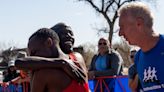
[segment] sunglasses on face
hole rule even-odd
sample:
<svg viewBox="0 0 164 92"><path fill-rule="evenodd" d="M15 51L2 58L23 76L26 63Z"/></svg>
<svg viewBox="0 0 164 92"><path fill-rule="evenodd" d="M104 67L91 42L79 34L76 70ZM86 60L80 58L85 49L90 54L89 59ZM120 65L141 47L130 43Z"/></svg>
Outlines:
<svg viewBox="0 0 164 92"><path fill-rule="evenodd" d="M98 45L107 45L107 43L105 42L100 43L102 42L98 43Z"/></svg>

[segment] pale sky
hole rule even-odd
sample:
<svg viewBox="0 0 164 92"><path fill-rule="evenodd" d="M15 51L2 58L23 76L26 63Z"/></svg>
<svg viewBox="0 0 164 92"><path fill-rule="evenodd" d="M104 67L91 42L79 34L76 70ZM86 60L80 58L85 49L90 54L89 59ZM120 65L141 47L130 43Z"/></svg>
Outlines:
<svg viewBox="0 0 164 92"><path fill-rule="evenodd" d="M93 44L96 44L99 38L103 36L97 36L97 31L93 28L97 27L99 28L106 23L102 20L104 19L98 15L89 5L87 5L83 2L74 2L77 0L0 0L0 48L5 47L1 45L6 44L12 46L13 44L17 46L18 47L26 47L28 40L29 36L40 28L44 27L48 27L49 28L59 22L63 22L71 26L75 36L75 46L77 46L84 43L89 42ZM158 0L157 5L157 7L155 8L151 6L155 16L154 25L155 30L159 33L164 33L164 28L163 24L164 24L163 18L164 14L164 4L163 0Z"/></svg>

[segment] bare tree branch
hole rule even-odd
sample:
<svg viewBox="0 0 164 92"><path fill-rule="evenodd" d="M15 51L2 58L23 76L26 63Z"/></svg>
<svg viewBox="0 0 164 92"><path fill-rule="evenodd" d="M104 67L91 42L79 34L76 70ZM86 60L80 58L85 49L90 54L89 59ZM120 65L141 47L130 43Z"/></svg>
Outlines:
<svg viewBox="0 0 164 92"><path fill-rule="evenodd" d="M99 4L95 2L97 2L97 0L78 0L80 1L84 1L90 4L90 6L92 6L96 11L97 12L103 15L103 16L107 23L108 30L107 31L103 31L109 33L109 37L108 38L110 39L108 39L111 44L112 42L112 38L114 31L113 33L114 27L114 23L115 25L116 20L118 17L118 12L117 12L124 4L135 1L144 1L151 2L155 0L98 0L101 1ZM100 32L103 30L99 30ZM99 6L100 5L102 6Z"/></svg>
<svg viewBox="0 0 164 92"><path fill-rule="evenodd" d="M108 4L105 10L106 13L110 7L114 2L114 0L110 0L109 2L108 0Z"/></svg>
<svg viewBox="0 0 164 92"><path fill-rule="evenodd" d="M104 8L104 0L102 0L102 9L101 9L103 12Z"/></svg>
<svg viewBox="0 0 164 92"><path fill-rule="evenodd" d="M87 2L97 11L100 12L102 12L93 2L92 0L84 0ZM83 0L81 0L81 1L82 1Z"/></svg>

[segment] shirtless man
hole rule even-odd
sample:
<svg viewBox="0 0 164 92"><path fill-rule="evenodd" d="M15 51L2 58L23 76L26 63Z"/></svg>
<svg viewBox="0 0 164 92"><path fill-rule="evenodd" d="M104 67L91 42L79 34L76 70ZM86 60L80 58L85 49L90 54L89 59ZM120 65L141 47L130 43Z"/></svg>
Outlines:
<svg viewBox="0 0 164 92"><path fill-rule="evenodd" d="M30 57L22 59L20 59L16 61L16 65L18 68L27 69L33 70L34 72L32 79L32 92L42 92L46 91L51 92L78 92L87 92L88 90L86 83L87 85L87 80L86 71L84 71L80 63L76 62L75 62L79 67L76 66L72 61L68 60L65 61L60 59L57 60L53 58L68 58L60 49L58 43L59 45L59 41L58 37L52 35L55 34L49 29L40 29L30 37L28 45L29 52L31 56L41 56L39 57ZM78 61L79 60L81 62L80 58L76 60ZM22 61L29 61L27 62L20 62ZM46 62L48 61L54 61L52 62ZM73 73L72 71L72 67L74 71ZM42 57L47 57L45 58L40 58ZM33 61L37 61L37 63L35 62Z"/></svg>

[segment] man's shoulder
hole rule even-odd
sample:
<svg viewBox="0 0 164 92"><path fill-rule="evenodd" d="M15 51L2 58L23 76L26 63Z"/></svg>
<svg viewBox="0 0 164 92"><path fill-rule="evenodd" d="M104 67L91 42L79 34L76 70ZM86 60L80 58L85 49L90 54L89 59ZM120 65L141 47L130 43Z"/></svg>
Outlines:
<svg viewBox="0 0 164 92"><path fill-rule="evenodd" d="M136 64L139 60L141 53L143 53L141 49L137 51L134 58L134 63Z"/></svg>
<svg viewBox="0 0 164 92"><path fill-rule="evenodd" d="M159 34L160 38L164 39L164 34Z"/></svg>
<svg viewBox="0 0 164 92"><path fill-rule="evenodd" d="M70 53L70 56L74 57L74 60L79 63L84 63L84 59L82 55L81 54L77 52L72 52L74 53Z"/></svg>
<svg viewBox="0 0 164 92"><path fill-rule="evenodd" d="M83 56L79 53L77 52L73 52L73 53L76 57L77 58L83 58Z"/></svg>
<svg viewBox="0 0 164 92"><path fill-rule="evenodd" d="M123 60L119 52L115 50L111 50L111 52L109 52L108 56L109 54L110 58L113 58L111 59L115 60L119 62L123 62Z"/></svg>
<svg viewBox="0 0 164 92"><path fill-rule="evenodd" d="M136 68L135 65L136 64L132 64L129 66L129 70L134 69L132 68Z"/></svg>
<svg viewBox="0 0 164 92"><path fill-rule="evenodd" d="M120 56L120 54L117 50L113 50L112 48L111 53L112 54L119 56Z"/></svg>

